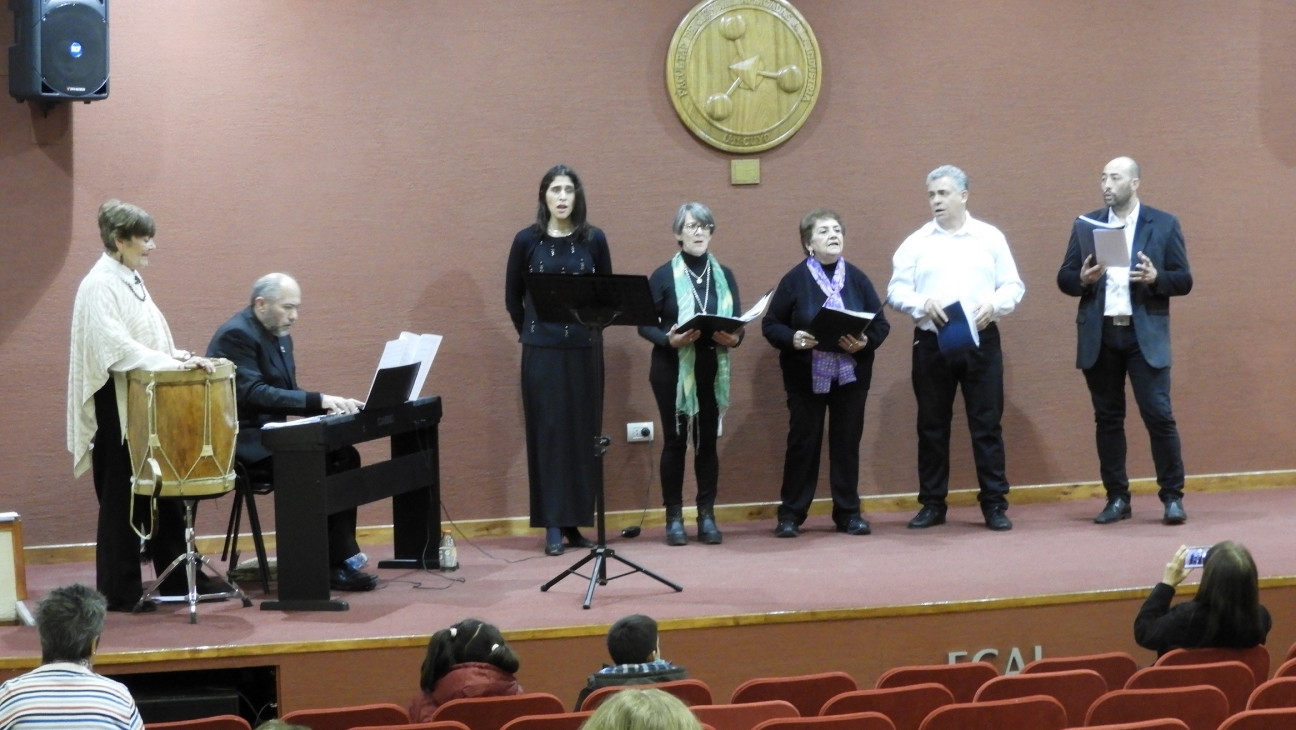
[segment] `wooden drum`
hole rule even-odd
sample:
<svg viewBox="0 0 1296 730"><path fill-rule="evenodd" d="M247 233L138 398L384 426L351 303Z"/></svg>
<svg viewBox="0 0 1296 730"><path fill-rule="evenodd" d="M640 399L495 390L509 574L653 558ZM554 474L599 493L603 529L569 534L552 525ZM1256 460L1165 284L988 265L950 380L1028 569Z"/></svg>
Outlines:
<svg viewBox="0 0 1296 730"><path fill-rule="evenodd" d="M235 366L226 359L212 359L216 369L210 374L201 369L152 371L136 370L128 372L127 436L133 472L133 492L140 495L180 498L187 497L197 498L221 495L231 490L235 483L234 458L238 426L234 377Z"/></svg>

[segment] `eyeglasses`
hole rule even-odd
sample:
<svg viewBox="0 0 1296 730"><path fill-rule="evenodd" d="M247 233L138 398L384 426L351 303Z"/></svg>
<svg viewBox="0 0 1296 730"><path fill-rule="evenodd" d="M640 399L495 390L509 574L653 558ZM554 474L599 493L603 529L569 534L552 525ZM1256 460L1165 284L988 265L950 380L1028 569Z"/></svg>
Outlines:
<svg viewBox="0 0 1296 730"><path fill-rule="evenodd" d="M714 230L714 224L707 224L696 222L690 222L683 225L683 230L692 233L703 230L710 232Z"/></svg>

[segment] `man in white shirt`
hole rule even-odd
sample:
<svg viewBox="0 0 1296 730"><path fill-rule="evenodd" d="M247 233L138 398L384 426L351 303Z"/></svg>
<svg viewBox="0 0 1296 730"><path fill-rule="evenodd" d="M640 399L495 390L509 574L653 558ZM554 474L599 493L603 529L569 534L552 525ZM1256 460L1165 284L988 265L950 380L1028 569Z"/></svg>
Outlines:
<svg viewBox="0 0 1296 730"><path fill-rule="evenodd" d="M887 290L888 304L915 320L912 368L912 382L917 401L918 464L920 510L907 526L917 530L945 523L949 470L949 446L955 390L962 388L980 491L978 497L987 528L998 531L1010 530L1013 524L1006 515L1009 486L1005 472L1005 454L1000 423L1003 410L1003 363L997 321L1014 310L1025 290L1004 236L997 228L973 218L967 211L968 175L955 166L943 165L927 175L927 193L933 219L908 237L893 256L893 275ZM936 332L949 323L945 308L960 302L979 332L979 347L964 352L941 354Z"/></svg>
<svg viewBox="0 0 1296 730"><path fill-rule="evenodd" d="M1174 525L1187 521L1182 504L1185 475L1177 426L1170 406L1170 297L1189 294L1193 282L1177 217L1141 204L1137 195L1140 173L1138 163L1128 157L1118 157L1107 164L1100 178L1105 208L1089 213L1087 217L1123 225L1132 267L1102 267L1090 256L1081 260L1078 233L1074 228L1057 280L1060 291L1079 298L1077 367L1083 370L1095 411L1097 453L1108 503L1094 521L1106 525L1131 517L1129 482L1126 470L1125 383L1127 374L1141 415L1148 432L1165 524Z"/></svg>

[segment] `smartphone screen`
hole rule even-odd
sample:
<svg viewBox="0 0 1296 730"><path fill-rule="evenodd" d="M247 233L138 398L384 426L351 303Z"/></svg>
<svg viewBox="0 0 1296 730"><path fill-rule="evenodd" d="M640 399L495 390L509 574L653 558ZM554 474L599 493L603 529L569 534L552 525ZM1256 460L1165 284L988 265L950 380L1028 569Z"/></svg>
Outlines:
<svg viewBox="0 0 1296 730"><path fill-rule="evenodd" d="M1189 547L1185 557L1184 567L1188 569L1194 569L1201 568L1204 564L1208 552L1210 548L1207 546Z"/></svg>

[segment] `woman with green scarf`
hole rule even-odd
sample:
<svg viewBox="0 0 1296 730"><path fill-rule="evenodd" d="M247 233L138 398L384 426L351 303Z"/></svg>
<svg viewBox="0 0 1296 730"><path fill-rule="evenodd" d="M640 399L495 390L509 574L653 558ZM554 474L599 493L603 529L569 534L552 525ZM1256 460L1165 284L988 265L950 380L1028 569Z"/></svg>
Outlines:
<svg viewBox="0 0 1296 730"><path fill-rule="evenodd" d="M694 445L698 539L705 544L720 544L723 536L716 526L714 512L719 470L716 444L720 418L729 405L730 387L729 350L741 344L742 332L715 331L708 336L700 329L680 330L679 326L700 314L735 316L741 312L738 287L731 270L722 266L708 250L716 224L710 208L694 201L680 206L672 227L680 249L671 260L656 270L649 280L660 324L638 328L641 335L654 343L649 379L661 414L664 445L660 465L663 500L666 511L666 545L679 546L688 543L683 523L682 490L688 442Z"/></svg>

